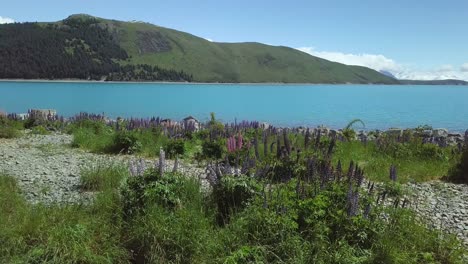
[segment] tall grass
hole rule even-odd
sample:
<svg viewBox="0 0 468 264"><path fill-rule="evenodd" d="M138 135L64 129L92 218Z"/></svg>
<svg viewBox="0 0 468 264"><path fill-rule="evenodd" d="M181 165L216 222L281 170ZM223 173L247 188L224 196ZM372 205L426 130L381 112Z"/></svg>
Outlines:
<svg viewBox="0 0 468 264"><path fill-rule="evenodd" d="M21 130L24 128L22 123L18 121L10 120L4 116L0 115L0 138L15 138L21 135Z"/></svg>
<svg viewBox="0 0 468 264"><path fill-rule="evenodd" d="M458 155L452 155L452 147L440 148L429 144L425 146L412 144L406 145L401 144L400 149L397 149L395 153L390 154L380 150L375 142L370 142L363 144L358 141L353 141L349 142L338 142L334 157L335 163L339 160L347 165L351 160L357 162L365 171L367 177L372 180L383 181L388 181L388 168L392 165L398 166L398 180L401 182L415 181L419 182L431 180L439 179L447 175L449 170L459 159ZM437 155L431 155L433 149L438 151ZM423 154L426 149L428 154Z"/></svg>
<svg viewBox="0 0 468 264"><path fill-rule="evenodd" d="M1 175L0 181L0 263L128 263L129 254L122 245L120 240L119 227L110 215L104 213L112 201L98 198L99 208L93 208L76 205L58 206L30 205L23 198L12 177Z"/></svg>
<svg viewBox="0 0 468 264"><path fill-rule="evenodd" d="M90 165L82 168L80 174L80 178L81 188L85 190L96 191L101 191L109 189L116 189L122 185L122 181L128 174L128 168L122 165L111 161L99 160Z"/></svg>

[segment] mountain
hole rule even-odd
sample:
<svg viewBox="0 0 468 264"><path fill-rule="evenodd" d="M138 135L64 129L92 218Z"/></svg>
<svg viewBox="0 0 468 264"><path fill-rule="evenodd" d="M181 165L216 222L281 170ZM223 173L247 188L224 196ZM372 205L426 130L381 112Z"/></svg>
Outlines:
<svg viewBox="0 0 468 264"><path fill-rule="evenodd" d="M394 79L398 79L390 72L385 70L382 70L378 71L382 74Z"/></svg>
<svg viewBox="0 0 468 264"><path fill-rule="evenodd" d="M452 79L448 79L444 80L399 80L401 84L420 85L468 85L468 83L467 81Z"/></svg>
<svg viewBox="0 0 468 264"><path fill-rule="evenodd" d="M111 20L81 14L71 16L61 21L49 23L38 23L8 24L0 25L0 78L41 79L88 79L126 81L131 80L142 81L155 80L209 82L249 82L253 83L268 82L299 83L372 83L395 84L399 81L366 67L350 66L325 60L288 47L267 45L253 42L243 43L217 43L186 33L141 22L126 22Z"/></svg>

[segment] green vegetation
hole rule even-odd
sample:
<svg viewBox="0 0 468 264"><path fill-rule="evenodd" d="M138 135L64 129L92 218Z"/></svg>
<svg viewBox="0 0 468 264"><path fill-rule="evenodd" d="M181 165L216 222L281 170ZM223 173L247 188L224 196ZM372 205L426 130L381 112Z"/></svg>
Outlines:
<svg viewBox="0 0 468 264"><path fill-rule="evenodd" d="M120 239L119 231L121 223L114 211L118 205L118 197L112 192L104 193L98 196L93 206L86 207L78 205L54 205L50 206L40 205L31 205L24 200L13 178L1 174L0 182L0 263L128 263L129 253L124 247Z"/></svg>
<svg viewBox="0 0 468 264"><path fill-rule="evenodd" d="M105 124L104 121L94 121L88 120L73 125L68 128L68 131L74 135L73 139L72 146L86 149L98 153L125 154L132 154L137 153L149 156L154 156L159 150L169 139L157 128L151 129L130 131L126 130L118 130Z"/></svg>
<svg viewBox="0 0 468 264"><path fill-rule="evenodd" d="M353 141L349 142L338 142L334 157L335 161L341 160L345 164L354 161L366 171L366 177L374 180L383 181L388 181L388 169L392 164L397 166L399 171L399 181L403 182L414 181L420 182L439 179L447 175L449 170L459 159L459 155L451 153L454 147L441 148L431 144L413 143L393 143L391 149L384 150L380 148L376 142L370 142L363 144L358 141Z"/></svg>
<svg viewBox="0 0 468 264"><path fill-rule="evenodd" d="M460 160L451 170L448 176L448 180L453 182L460 183L468 184L468 146L465 146Z"/></svg>
<svg viewBox="0 0 468 264"><path fill-rule="evenodd" d="M131 154L155 157L163 148L169 158L199 159L207 174L203 183L197 178L175 172L165 172L157 165L147 169L145 161L131 162L129 168L122 164L100 160L81 169L81 190L96 192L93 203L66 205L33 205L25 201L12 177L0 175L0 263L7 263L406 263L462 263L465 250L453 236L429 228L408 208L401 183L410 180L424 181L445 176L451 167L458 163L457 171L463 171L468 151L461 153L454 147L442 147L424 142L420 136L407 132L401 138L382 133L374 141L357 141L351 124L347 129L349 135L333 136L316 131L260 129L255 125L225 126L213 116L199 132L168 125L158 119L105 121L101 116L83 115L68 122L43 120L39 122L6 120L2 124L19 128L56 127L74 135L73 146L100 153ZM371 184L363 186L364 175L368 180L384 181L383 188L376 188ZM39 148L47 154L51 145ZM163 154L159 160L164 164Z"/></svg>
<svg viewBox="0 0 468 264"><path fill-rule="evenodd" d="M420 224L409 210L402 208L387 208L377 205L368 212L365 208L368 201L373 201L369 193L362 192L361 212L350 217L347 207L347 182L333 182L318 190L314 183L304 181L299 184L297 180L271 185L265 189L265 181L244 176L224 175L216 188L223 191L202 192L199 181L182 175L168 173L161 176L157 170L149 169L143 175L129 177L123 186L111 184L104 187L92 205L30 205L23 200L13 179L7 176L0 176L0 249L0 262L9 263L216 263L441 263L462 263L461 257L464 251L453 237L430 230ZM104 174L106 179L122 177L120 166L103 168L98 165L86 173L92 175ZM297 186L302 186L298 194Z"/></svg>
<svg viewBox="0 0 468 264"><path fill-rule="evenodd" d="M20 130L23 129L23 123L8 119L9 118L5 117L0 113L0 139L3 138L15 138L21 135L21 134Z"/></svg>
<svg viewBox="0 0 468 264"><path fill-rule="evenodd" d="M152 81L156 80L210 82L246 82L323 83L377 83L394 84L398 81L368 68L357 66L349 66L321 59L291 48L253 43L216 43L182 32L145 23L135 23L103 19L85 15L73 15L66 19L55 23L32 23L0 25L0 38L5 40L0 45L0 78L43 78L52 79L69 78L125 81L142 80ZM18 47L23 49L20 53Z"/></svg>
<svg viewBox="0 0 468 264"><path fill-rule="evenodd" d="M118 188L122 184L122 180L125 178L128 173L128 169L124 166L117 164L111 164L107 161L99 161L87 167L81 169L80 176L81 186L83 190L94 191L101 191L109 189L114 189Z"/></svg>

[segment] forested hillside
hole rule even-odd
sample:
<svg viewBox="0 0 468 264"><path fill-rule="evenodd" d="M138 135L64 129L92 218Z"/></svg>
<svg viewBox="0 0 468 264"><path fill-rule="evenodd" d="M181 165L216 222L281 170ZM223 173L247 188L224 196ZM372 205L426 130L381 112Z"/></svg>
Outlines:
<svg viewBox="0 0 468 264"><path fill-rule="evenodd" d="M31 79L84 79L126 81L185 81L208 82L250 82L317 83L379 83L392 84L398 81L368 68L356 66L350 66L321 59L291 48L279 46L272 46L259 43L216 43L182 32L145 23L124 22L99 18L86 15L73 15L64 20L51 23L22 23L0 25L0 78Z"/></svg>

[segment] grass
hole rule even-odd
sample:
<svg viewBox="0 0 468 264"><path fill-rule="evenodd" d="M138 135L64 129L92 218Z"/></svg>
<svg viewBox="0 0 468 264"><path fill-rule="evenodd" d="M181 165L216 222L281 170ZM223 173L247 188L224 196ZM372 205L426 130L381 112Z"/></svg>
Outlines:
<svg viewBox="0 0 468 264"><path fill-rule="evenodd" d="M31 205L24 200L13 178L4 175L0 175L0 263L7 263L459 263L462 250L453 238L428 229L416 221L412 213L404 209L391 209L385 213L389 222L376 218L367 220L361 217L348 219L340 208L343 204L345 192L335 188L311 199L297 203L294 182L278 186L281 194L272 196L268 203L273 206L265 208L262 196L257 194L241 209L233 211L229 221L224 225L219 225L216 220L217 210L210 193L202 192L198 180L175 174L168 174L162 178L154 178L150 172L143 178L131 178L136 184L120 185L125 169L123 165L98 163L83 170L82 179L92 190L101 190L92 205ZM127 215L125 204L140 206L142 210ZM287 214L278 213L275 205L284 204L292 208ZM140 204L135 198L134 188L141 189L145 202ZM252 184L248 181L239 185L244 188ZM299 221L299 210L306 221Z"/></svg>
<svg viewBox="0 0 468 264"><path fill-rule="evenodd" d="M115 201L102 194L93 206L87 207L76 205L61 206L57 205L48 206L28 204L23 198L13 178L1 174L0 182L0 263L125 263L129 253L121 245L119 230L119 222L112 211Z"/></svg>
<svg viewBox="0 0 468 264"><path fill-rule="evenodd" d="M15 138L20 136L21 134L19 130L13 127L0 127L0 138Z"/></svg>
<svg viewBox="0 0 468 264"><path fill-rule="evenodd" d="M440 149L442 155L438 156L420 156L410 150L400 155L391 155L380 150L374 142L370 142L366 145L356 141L350 142L339 142L336 149L334 157L336 163L339 159L344 164L348 164L352 160L358 163L365 171L367 177L372 180L383 181L389 181L389 168L392 164L398 167L398 181L403 182L413 181L420 182L439 179L447 175L448 171L455 165L458 160L458 156L451 153L452 148ZM409 146L409 149L416 149L416 146Z"/></svg>
<svg viewBox="0 0 468 264"><path fill-rule="evenodd" d="M415 142L391 144L387 149L380 149L375 141L364 144L358 141L338 141L333 157L334 164L340 160L345 167L352 161L357 162L365 171L367 177L372 180L389 181L389 167L394 164L398 169L398 181L402 183L411 181L420 182L440 179L446 176L451 168L459 161L459 154L452 154L453 147L442 148L429 144L423 144ZM78 128L73 131L74 138L72 146L79 147L97 153L126 153L121 151L126 144L131 146L136 145L134 153L148 157L158 156L160 147L165 147L170 140L158 130L146 129L139 131L126 132L123 138L132 137L127 143L120 143L122 136L117 140L117 132L110 128L106 128L97 133L91 128ZM185 152L183 158L193 160L201 151L201 146L204 141L197 133L190 139L184 139ZM302 148L305 138L301 135L289 136L293 145ZM269 149L272 142L276 142L276 137L270 137L267 144ZM259 152L263 159L263 144L259 143ZM316 151L313 146L309 151ZM269 151L269 155L275 155Z"/></svg>
<svg viewBox="0 0 468 264"><path fill-rule="evenodd" d="M105 153L109 145L111 145L113 140L113 131L109 130L105 130L99 133L96 133L92 130L88 128L77 128L72 131L73 137L72 146L88 150L92 152L99 153Z"/></svg>
<svg viewBox="0 0 468 264"><path fill-rule="evenodd" d="M107 161L98 161L93 164L88 166L81 169L80 176L80 182L82 190L93 191L101 191L109 189L115 189L122 185L122 180L128 176L128 171L127 167Z"/></svg>
<svg viewBox="0 0 468 264"><path fill-rule="evenodd" d="M64 154L66 151L63 146L55 144L49 143L45 144L37 145L36 148L41 151L44 156L50 156ZM22 145L21 147L27 148L28 147L32 147L27 145Z"/></svg>

